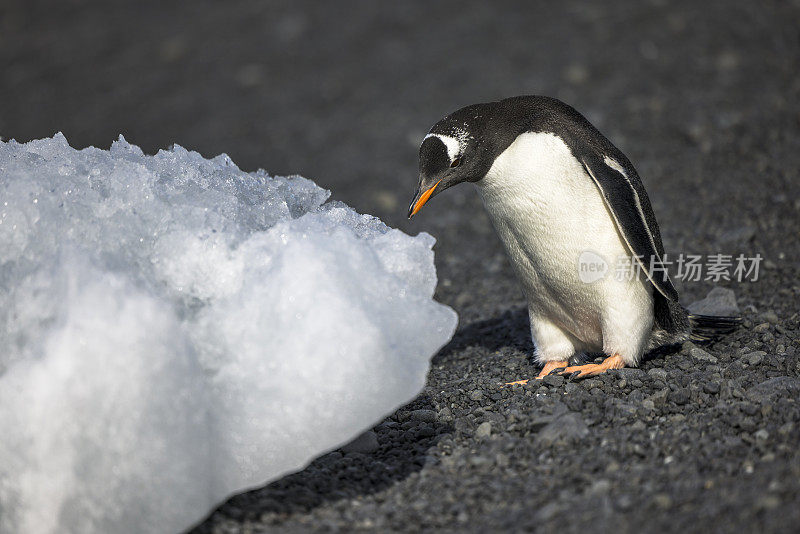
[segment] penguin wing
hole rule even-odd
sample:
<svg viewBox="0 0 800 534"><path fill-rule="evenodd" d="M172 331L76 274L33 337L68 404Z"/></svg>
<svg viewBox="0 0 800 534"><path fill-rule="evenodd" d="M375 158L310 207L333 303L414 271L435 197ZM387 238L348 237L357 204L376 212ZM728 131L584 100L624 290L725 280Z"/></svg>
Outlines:
<svg viewBox="0 0 800 534"><path fill-rule="evenodd" d="M625 240L631 252L654 287L668 300L678 302L678 294L670 279L663 261L664 251L655 217L642 183L632 165L623 166L618 160L624 158L613 158L593 152L580 157L581 163L600 191L607 207L613 216L617 228Z"/></svg>

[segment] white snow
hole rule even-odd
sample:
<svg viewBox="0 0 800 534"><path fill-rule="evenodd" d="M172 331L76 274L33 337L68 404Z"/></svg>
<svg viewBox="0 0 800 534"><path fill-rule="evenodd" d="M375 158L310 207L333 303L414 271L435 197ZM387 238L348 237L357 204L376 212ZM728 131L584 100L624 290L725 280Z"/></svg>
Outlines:
<svg viewBox="0 0 800 534"><path fill-rule="evenodd" d="M92 148L75 151L61 135L24 144L0 142L0 533L73 533L176 532L191 526L227 496L297 470L317 456L352 439L417 394L423 386L431 356L453 335L456 313L432 300L436 279L430 235L409 236L338 202L325 202L329 193L305 178L242 172L224 155L208 160L179 146L149 157L121 137L108 151Z"/></svg>

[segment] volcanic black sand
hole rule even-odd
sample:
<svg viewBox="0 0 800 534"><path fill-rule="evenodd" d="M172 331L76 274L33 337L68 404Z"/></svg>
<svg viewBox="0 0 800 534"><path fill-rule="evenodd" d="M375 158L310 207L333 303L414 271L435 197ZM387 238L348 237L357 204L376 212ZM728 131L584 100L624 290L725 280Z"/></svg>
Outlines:
<svg viewBox="0 0 800 534"><path fill-rule="evenodd" d="M355 530L734 531L796 531L800 522L800 331L798 310L800 258L800 5L797 1L719 2L466 2L202 2L5 2L0 10L0 135L22 141L63 131L73 146L107 146L120 133L149 152L175 142L210 156L226 151L242 168L301 174L332 190L334 197L412 233L426 231L438 238L436 260L440 278L437 299L457 309L461 323L453 340L434 359L427 387L413 403L391 415L346 452L331 452L303 471L227 501L196 532ZM472 186L461 185L432 200L411 223L404 218L416 181L417 146L427 129L443 115L466 104L526 93L555 95L581 111L634 161L650 194L668 253L763 256L758 281L678 282L684 304L692 303L717 285L733 289L744 319L742 329L715 344L651 356L641 366L574 383L560 378L504 389L498 384L535 375L524 298Z"/></svg>

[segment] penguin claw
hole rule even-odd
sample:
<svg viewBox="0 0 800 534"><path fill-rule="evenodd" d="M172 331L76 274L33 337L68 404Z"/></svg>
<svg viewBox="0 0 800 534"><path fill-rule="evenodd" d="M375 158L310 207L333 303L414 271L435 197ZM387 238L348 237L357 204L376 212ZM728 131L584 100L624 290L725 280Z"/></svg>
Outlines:
<svg viewBox="0 0 800 534"><path fill-rule="evenodd" d="M583 365L566 367L560 374L568 376L570 380L584 378L598 375L604 373L610 369L619 369L626 366L621 356L616 354L608 357L600 364L587 364Z"/></svg>
<svg viewBox="0 0 800 534"><path fill-rule="evenodd" d="M522 380L521 380L510 382L505 383L500 386L502 387L517 385L524 385L528 383L530 379L524 379Z"/></svg>
<svg viewBox="0 0 800 534"><path fill-rule="evenodd" d="M539 374L537 375L536 379L539 380L543 379L544 377L557 372L562 369L566 368L568 361L562 360L555 360L546 362Z"/></svg>
<svg viewBox="0 0 800 534"><path fill-rule="evenodd" d="M545 363L542 369L535 379L540 380L549 375L554 374L560 374L563 370L567 368L568 361L562 360L553 360ZM503 387L517 385L524 385L528 383L529 379L515 381L504 383L499 387Z"/></svg>

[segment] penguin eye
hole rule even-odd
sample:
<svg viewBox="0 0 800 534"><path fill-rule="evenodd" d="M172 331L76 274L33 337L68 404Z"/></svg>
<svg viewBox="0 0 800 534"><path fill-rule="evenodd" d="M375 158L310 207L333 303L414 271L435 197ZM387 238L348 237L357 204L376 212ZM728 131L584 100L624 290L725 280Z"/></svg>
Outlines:
<svg viewBox="0 0 800 534"><path fill-rule="evenodd" d="M450 167L453 168L458 167L461 163L461 158L456 158L451 162Z"/></svg>

